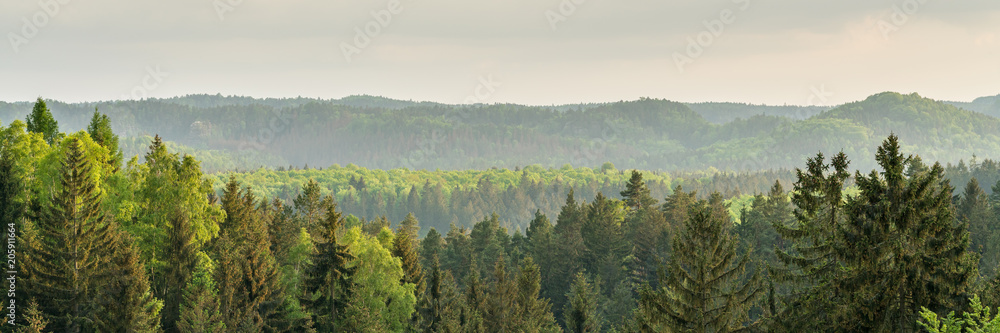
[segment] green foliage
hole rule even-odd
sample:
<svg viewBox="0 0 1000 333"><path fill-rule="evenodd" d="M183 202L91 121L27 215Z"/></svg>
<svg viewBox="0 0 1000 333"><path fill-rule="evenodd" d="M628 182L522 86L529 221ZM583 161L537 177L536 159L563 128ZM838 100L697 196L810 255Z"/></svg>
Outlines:
<svg viewBox="0 0 1000 333"><path fill-rule="evenodd" d="M99 113L96 107L90 123L87 127L87 132L95 142L106 148L110 152L111 156L109 163L115 171L122 166L123 159L123 154L119 146L119 137L112 131L110 118L107 115Z"/></svg>
<svg viewBox="0 0 1000 333"><path fill-rule="evenodd" d="M111 268L115 263L108 261L115 256L114 247L117 232L101 210L101 197L92 167L95 163L85 155L83 144L77 138L69 138L64 145L67 150L60 168L60 186L54 189L51 201L44 204L34 218L40 233L40 242L31 250L36 259L31 261L34 273L32 287L38 289L31 291L40 303L40 308L53 326L71 332L77 332L92 327L93 317L100 309L97 300L108 278L115 273Z"/></svg>
<svg viewBox="0 0 1000 333"><path fill-rule="evenodd" d="M46 142L51 145L60 140L60 134L57 121L54 118L43 99L39 96L30 114L26 119L27 129L28 132L40 133L45 141Z"/></svg>
<svg viewBox="0 0 1000 333"><path fill-rule="evenodd" d="M575 277L569 293L565 296L570 300L564 313L564 322L568 332L577 333L583 333L600 332L603 320L599 311L598 304L598 298L599 292L583 272L579 272Z"/></svg>
<svg viewBox="0 0 1000 333"><path fill-rule="evenodd" d="M641 291L640 311L643 315L640 320L644 330L666 327L670 331L713 332L731 332L746 328L747 311L761 292L758 272L751 272L747 282L739 281L749 261L749 255L737 257L736 244L740 241L731 235L731 223L719 199L701 201L689 207L688 219L672 243L672 256L667 273L661 275L662 288L654 289L645 286Z"/></svg>
<svg viewBox="0 0 1000 333"><path fill-rule="evenodd" d="M185 287L178 320L176 324L179 331L184 332L218 333L225 332L225 324L222 320L217 301L217 291L215 283L212 277L214 266L211 258L203 252L199 252L196 265L191 278Z"/></svg>
<svg viewBox="0 0 1000 333"><path fill-rule="evenodd" d="M391 255L390 249L383 246L380 240L363 234L359 228L351 228L345 235L344 243L348 246L355 257L351 264L353 270L351 290L346 312L344 329L349 331L394 332L402 332L408 325L411 316L415 310L416 298L414 294L416 285L409 283L401 283L405 275L401 261Z"/></svg>
<svg viewBox="0 0 1000 333"><path fill-rule="evenodd" d="M982 305L977 295L970 299L970 307L972 311L964 313L961 319L954 316L954 312L950 312L947 317L941 318L935 312L923 307L920 313L921 318L917 323L931 333L996 333L1000 332L1000 313L996 316L991 317L991 308ZM965 330L961 330L964 326Z"/></svg>

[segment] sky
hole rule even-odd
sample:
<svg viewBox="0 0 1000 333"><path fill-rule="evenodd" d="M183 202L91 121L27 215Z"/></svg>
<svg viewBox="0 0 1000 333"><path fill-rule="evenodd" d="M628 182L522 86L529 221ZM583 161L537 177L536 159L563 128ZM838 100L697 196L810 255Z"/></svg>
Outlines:
<svg viewBox="0 0 1000 333"><path fill-rule="evenodd" d="M26 101L40 97L70 102L169 97L191 94L336 98L360 94L445 103L511 103L543 105L626 100L648 97L688 102L721 101L783 105L838 105L884 91L913 92L935 99L961 101L1000 94L1000 1L992 0L521 0L311 0L132 0L5 0L0 3L0 101Z"/></svg>

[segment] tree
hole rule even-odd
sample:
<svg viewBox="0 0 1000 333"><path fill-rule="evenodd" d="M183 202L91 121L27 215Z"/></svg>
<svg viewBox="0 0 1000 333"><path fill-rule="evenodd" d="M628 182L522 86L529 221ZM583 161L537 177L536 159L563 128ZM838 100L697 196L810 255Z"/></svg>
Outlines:
<svg viewBox="0 0 1000 333"><path fill-rule="evenodd" d="M648 188L643 180L642 174L637 170L633 170L630 178L626 185L626 189L620 192L626 207L632 210L636 210L648 207L656 204L656 200L650 194L650 189Z"/></svg>
<svg viewBox="0 0 1000 333"><path fill-rule="evenodd" d="M656 290L646 287L641 290L640 311L646 314L643 325L648 329L662 325L672 331L705 332L730 332L744 328L748 308L760 294L758 274L754 272L747 282L739 282L749 261L749 255L737 257L736 246L738 240L731 235L731 223L727 212L722 205L701 201L690 208L689 217L672 244L673 255L665 275L661 274L662 287Z"/></svg>
<svg viewBox="0 0 1000 333"><path fill-rule="evenodd" d="M168 263L166 271L166 287L164 299L163 324L164 330L168 332L179 332L174 324L180 317L180 308L183 301L183 296L197 262L197 249L194 243L194 231L191 227L188 217L183 213L178 213L171 219L169 250Z"/></svg>
<svg viewBox="0 0 1000 333"><path fill-rule="evenodd" d="M517 277L517 315L515 316L520 322L517 329L529 332L561 332L551 311L551 305L547 299L540 298L541 279L539 270L539 266L534 263L531 257L525 257Z"/></svg>
<svg viewBox="0 0 1000 333"><path fill-rule="evenodd" d="M883 172L873 171L865 176L859 172L854 176L860 192L858 196L849 198L845 206L846 218L844 225L839 228L843 242L836 245L835 251L849 269L837 279L836 286L846 292L849 298L841 304L847 318L859 318L843 329L859 329L876 332L914 332L921 307L926 307L934 311L943 311L956 308L966 296L975 277L975 256L967 252L969 237L966 224L955 220L951 207L953 189L943 175L943 168L937 163L928 171L906 178L903 171L909 157L902 155L897 137L891 134L878 149L876 159Z"/></svg>
<svg viewBox="0 0 1000 333"><path fill-rule="evenodd" d="M44 100L40 96L34 105L32 111L28 116L26 120L27 127L27 131L42 134L43 138L48 144L52 145L59 140L60 132L59 134L58 123L53 117Z"/></svg>
<svg viewBox="0 0 1000 333"><path fill-rule="evenodd" d="M979 272L984 276L993 276L1000 261L1000 228L997 224L997 218L994 214L993 208L986 193L981 188L976 178L972 178L966 185L962 195L958 197L955 205L956 218L963 223L968 224L970 235L970 250L980 255Z"/></svg>
<svg viewBox="0 0 1000 333"><path fill-rule="evenodd" d="M309 230L311 234L317 234L316 229L323 217L325 211L319 185L314 179L310 178L306 185L302 188L302 192L293 200L294 205L304 226Z"/></svg>
<svg viewBox="0 0 1000 333"><path fill-rule="evenodd" d="M780 263L768 271L770 278L795 290L786 299L787 306L777 310L771 329L791 331L816 331L831 330L839 319L833 308L835 301L842 294L832 283L839 274L839 261L833 248L838 240L839 229L845 218L843 193L845 180L849 177L847 156L841 152L834 156L829 164L825 162L823 154L819 152L816 157L808 159L806 169L796 169L797 178L791 200L795 204L794 219L791 224L772 223L773 227L783 240L788 242L787 248L774 248L775 254Z"/></svg>
<svg viewBox="0 0 1000 333"><path fill-rule="evenodd" d="M77 138L68 140L68 149L60 170L60 185L55 192L55 196L41 210L36 222L40 232L40 244L31 252L37 256L32 262L34 277L32 284L36 291L42 312L52 321L52 325L67 332L79 332L92 325L95 312L99 310L95 301L104 283L113 271L108 268L113 264L107 260L113 257L112 249L115 242L115 231L101 210L101 197L96 180L93 176L90 161L85 157L82 145Z"/></svg>
<svg viewBox="0 0 1000 333"><path fill-rule="evenodd" d="M564 318L564 323L568 332L577 333L587 333L600 332L603 320L599 311L598 302L599 292L583 272L577 272L570 290L565 296L570 300L563 312Z"/></svg>
<svg viewBox="0 0 1000 333"><path fill-rule="evenodd" d="M392 255L401 260L404 276L400 283L409 283L414 285L415 297L420 297L424 292L425 285L424 284L422 267L420 261L420 257L416 249L414 239L412 234L408 233L404 226L401 226L393 240L392 249Z"/></svg>
<svg viewBox="0 0 1000 333"><path fill-rule="evenodd" d="M419 313L421 317L421 328L423 332L458 332L461 325L461 316L464 306L462 299L456 289L455 281L449 271L442 271L439 260L434 256L428 278L429 282L428 290L421 302Z"/></svg>
<svg viewBox="0 0 1000 333"><path fill-rule="evenodd" d="M225 332L225 324L222 319L216 298L217 294L215 283L212 277L214 266L211 259L204 252L199 252L196 267L191 278L184 290L183 301L180 307L179 318L176 324L178 331L182 332L203 333L220 333Z"/></svg>
<svg viewBox="0 0 1000 333"><path fill-rule="evenodd" d="M360 228L351 228L345 235L345 242L350 248L356 259L352 260L352 266L355 270L351 277L352 282L345 317L344 331L401 331L408 326L409 320L415 309L416 299L414 295L415 285L411 283L401 283L405 274L400 260L392 256L389 249L383 246L380 241L361 232Z"/></svg>
<svg viewBox="0 0 1000 333"><path fill-rule="evenodd" d="M257 210L256 198L250 189L225 192L222 201L226 209L227 223L218 243L218 267L215 280L219 286L220 312L227 327L237 330L268 331L276 331L289 325L286 311L284 293L278 266L271 254L267 230ZM231 185L226 188L239 187Z"/></svg>
<svg viewBox="0 0 1000 333"><path fill-rule="evenodd" d="M137 332L147 333L160 332L160 311L163 306L163 302L155 298L152 293L149 281L145 273L145 269L141 262L138 250L127 235L122 235L119 241L114 244L117 252L114 256L109 284L103 287L100 296L100 310L97 315L96 321L97 331L108 332Z"/></svg>
<svg viewBox="0 0 1000 333"><path fill-rule="evenodd" d="M94 141L108 150L111 157L109 164L114 171L117 171L121 166L123 159L123 154L119 147L119 137L112 131L110 118L107 115L99 113L96 107L91 121L87 128L88 133Z"/></svg>
<svg viewBox="0 0 1000 333"><path fill-rule="evenodd" d="M327 208L325 218L320 222L321 232L318 237L323 241L317 245L317 252L313 255L312 263L307 270L307 279L305 283L306 298L302 301L311 309L313 316L313 321L317 326L317 330L323 332L332 332L340 329L341 320L348 301L348 291L350 287L350 278L356 269L349 265L356 257L349 251L349 244L341 244L338 240L338 230L343 227L344 220L341 212L334 205Z"/></svg>
<svg viewBox="0 0 1000 333"><path fill-rule="evenodd" d="M930 333L1000 333L1000 315L995 316L991 316L990 307L982 304L977 295L970 299L970 306L972 311L964 313L962 319L955 317L953 311L944 318L939 318L938 314L924 307L919 315L922 317L917 323ZM964 326L965 330L961 330Z"/></svg>
<svg viewBox="0 0 1000 333"><path fill-rule="evenodd" d="M48 325L49 321L45 319L38 307L38 303L33 300L28 303L28 305L24 312L24 321L26 324L15 330L15 332L22 333L40 333L44 332L47 325Z"/></svg>
<svg viewBox="0 0 1000 333"><path fill-rule="evenodd" d="M444 240L436 229L432 227L422 241L420 246L421 264L422 267L431 267L434 261L439 261L441 255L445 247Z"/></svg>
<svg viewBox="0 0 1000 333"><path fill-rule="evenodd" d="M420 229L419 221L417 219L412 213L409 213L400 224L397 233L405 233L411 236L411 240L416 241L418 237Z"/></svg>

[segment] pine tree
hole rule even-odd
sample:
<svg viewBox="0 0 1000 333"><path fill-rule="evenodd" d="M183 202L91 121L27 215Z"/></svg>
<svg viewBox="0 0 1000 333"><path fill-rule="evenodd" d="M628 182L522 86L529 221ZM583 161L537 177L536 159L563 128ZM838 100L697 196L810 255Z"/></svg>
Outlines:
<svg viewBox="0 0 1000 333"><path fill-rule="evenodd" d="M225 332L225 324L222 320L218 306L216 289L212 274L214 268L211 260L205 253L199 253L197 263L191 278L185 288L177 322L176 321L177 330L181 332L204 333L220 333Z"/></svg>
<svg viewBox="0 0 1000 333"><path fill-rule="evenodd" d="M421 264L422 267L431 267L433 262L440 260L445 245L440 233L436 229L432 227L422 241L420 246Z"/></svg>
<svg viewBox="0 0 1000 333"><path fill-rule="evenodd" d="M748 307L754 302L760 292L758 275L754 272L747 282L739 282L749 261L749 256L736 257L737 239L731 235L731 223L725 208L718 204L701 201L690 208L689 217L672 245L673 256L668 267L668 273L661 277L662 288L655 290L647 287L640 291L641 299L640 306L647 315L645 327L667 326L672 331L707 332L731 332L745 328Z"/></svg>
<svg viewBox="0 0 1000 333"><path fill-rule="evenodd" d="M99 299L101 307L96 316L97 331L104 332L141 332L145 333L160 332L160 311L163 306L163 302L153 297L149 281L145 273L145 269L140 260L140 254L128 235L121 235L119 241L114 244L116 251L112 264L113 268L109 285L103 286Z"/></svg>
<svg viewBox="0 0 1000 333"><path fill-rule="evenodd" d="M510 332L518 328L524 318L518 318L517 305L517 300L518 288L514 279L509 274L506 267L505 261L502 256L496 263L494 267L493 278L493 286L486 295L483 305L483 310L482 312L485 326L488 332Z"/></svg>
<svg viewBox="0 0 1000 333"><path fill-rule="evenodd" d="M113 264L107 260L113 257L114 231L111 224L101 212L101 198L92 175L90 162L86 158L79 140L74 139L69 142L67 154L61 168L61 184L51 201L41 210L37 220L40 233L38 248L31 249L36 258L31 259L34 280L32 284L37 300L41 300L40 309L52 322L52 326L66 332L79 332L90 327L97 307L95 300L99 291L112 272L109 268Z"/></svg>
<svg viewBox="0 0 1000 333"><path fill-rule="evenodd" d="M409 213L400 224L397 233L405 233L411 236L412 241L416 241L418 237L420 229L419 221L417 219L412 213Z"/></svg>
<svg viewBox="0 0 1000 333"><path fill-rule="evenodd" d="M883 172L873 171L867 175L857 173L855 177L860 193L857 197L849 198L845 208L846 220L840 230L844 241L835 247L835 251L849 269L836 280L836 286L846 292L849 298L840 304L846 317L859 319L840 329L858 329L874 332L914 332L918 330L916 323L922 306L938 312L957 308L966 299L975 276L975 256L967 253L969 238L967 224L954 219L951 207L953 189L943 175L944 169L937 163L928 171L907 179L903 171L909 157L902 155L896 135L890 135L878 149L876 159Z"/></svg>
<svg viewBox="0 0 1000 333"><path fill-rule="evenodd" d="M570 300L563 312L564 318L564 323L568 332L575 333L593 333L600 332L603 320L599 311L598 304L598 300L599 292L583 272L577 272L570 290L565 296Z"/></svg>
<svg viewBox="0 0 1000 333"><path fill-rule="evenodd" d="M94 141L108 150L111 157L108 162L113 171L117 171L121 166L123 159L123 154L119 147L119 137L112 131L110 118L107 115L99 113L96 107L91 121L87 128L87 132Z"/></svg>
<svg viewBox="0 0 1000 333"><path fill-rule="evenodd" d="M308 305L314 317L313 321L316 325L317 330L323 332L332 332L337 331L345 309L350 285L349 279L354 270L348 265L355 258L348 250L348 246L338 243L338 230L343 227L344 220L341 212L336 210L336 205L331 205L327 210L324 219L320 222L322 243L317 244L317 251L312 260L312 265L308 268L305 290L308 297L302 301Z"/></svg>
<svg viewBox="0 0 1000 333"><path fill-rule="evenodd" d="M38 133L42 134L43 138L48 144L52 145L58 141L60 135L58 127L58 123L53 117L44 100L40 96L34 105L32 111L28 116L26 120L26 128L28 132Z"/></svg>

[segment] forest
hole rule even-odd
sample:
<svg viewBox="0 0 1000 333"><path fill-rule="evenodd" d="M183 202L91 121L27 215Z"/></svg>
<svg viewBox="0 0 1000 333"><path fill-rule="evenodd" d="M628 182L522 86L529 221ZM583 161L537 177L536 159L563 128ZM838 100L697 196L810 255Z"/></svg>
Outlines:
<svg viewBox="0 0 1000 333"><path fill-rule="evenodd" d="M323 102L305 99L269 100L199 97L92 105L62 106L74 116L63 119L40 97L24 116L12 117L13 104L0 105L6 123L0 126L0 216L9 236L3 332L997 332L1000 328L1000 162L974 154L1000 149L1000 119L915 95L885 94L796 117L800 110L724 104L694 106L658 100L547 108L484 104L470 108L363 97ZM231 153L249 130L267 123L274 109L296 109L292 127L248 155ZM739 106L760 114L715 124L693 109L708 110ZM412 154L396 144L439 132L445 140ZM603 139L599 153L573 163L574 145ZM315 152L314 168L294 161L330 141L347 148ZM231 167L206 168L201 157L216 158ZM628 129L601 134L602 123ZM172 129L147 134L157 122ZM757 161L748 170L741 159Z"/></svg>

